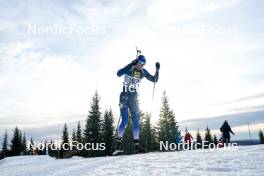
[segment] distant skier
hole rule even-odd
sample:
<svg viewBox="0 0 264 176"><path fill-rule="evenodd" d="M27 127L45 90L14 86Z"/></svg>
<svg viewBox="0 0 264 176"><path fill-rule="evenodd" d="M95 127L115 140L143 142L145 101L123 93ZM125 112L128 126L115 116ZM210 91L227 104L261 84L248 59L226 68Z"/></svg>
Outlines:
<svg viewBox="0 0 264 176"><path fill-rule="evenodd" d="M117 132L118 138L116 139L115 152L112 154L115 155L121 151L120 148L121 143L123 135L124 135L125 128L128 121L128 108L132 117L133 127L134 146L135 152L136 153L141 153L145 152L145 150L139 146L139 126L140 114L138 105L137 94L137 89L141 81L141 79L145 77L150 81L155 82L153 83L158 82L160 65L157 61L156 66L156 71L154 76L151 75L147 70L143 68L146 63L146 59L143 55L139 55L138 57L129 64L123 68L119 70L118 69L117 76L119 77L123 75L124 75L123 90L120 95L119 105L122 119Z"/></svg>
<svg viewBox="0 0 264 176"><path fill-rule="evenodd" d="M221 134L219 139L218 142L218 147L220 148L224 147L224 141L223 134Z"/></svg>
<svg viewBox="0 0 264 176"><path fill-rule="evenodd" d="M223 136L223 140L225 144L229 144L230 142L230 137L231 139L230 135L230 131L234 136L235 134L231 129L230 125L228 123L226 119L220 129L220 132L221 130Z"/></svg>
<svg viewBox="0 0 264 176"><path fill-rule="evenodd" d="M187 143L191 143L193 139L192 135L190 134L187 128L186 127L185 133L184 142Z"/></svg>
<svg viewBox="0 0 264 176"><path fill-rule="evenodd" d="M186 127L184 140L185 144L187 144L189 148L190 149L193 138L191 134L189 132L187 128Z"/></svg>
<svg viewBox="0 0 264 176"><path fill-rule="evenodd" d="M177 146L177 150L180 150L181 148L182 139L181 132L180 131L176 133L176 135L175 142Z"/></svg>
<svg viewBox="0 0 264 176"><path fill-rule="evenodd" d="M176 145L180 144L182 141L182 139L181 132L177 132L176 135L175 141Z"/></svg>

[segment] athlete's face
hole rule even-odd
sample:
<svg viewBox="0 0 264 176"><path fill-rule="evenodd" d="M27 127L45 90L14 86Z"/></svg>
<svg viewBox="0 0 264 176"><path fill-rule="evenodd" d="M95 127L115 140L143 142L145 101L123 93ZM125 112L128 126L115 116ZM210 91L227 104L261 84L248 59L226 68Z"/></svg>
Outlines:
<svg viewBox="0 0 264 176"><path fill-rule="evenodd" d="M138 70L141 70L144 66L144 64L136 63L138 64L134 67Z"/></svg>

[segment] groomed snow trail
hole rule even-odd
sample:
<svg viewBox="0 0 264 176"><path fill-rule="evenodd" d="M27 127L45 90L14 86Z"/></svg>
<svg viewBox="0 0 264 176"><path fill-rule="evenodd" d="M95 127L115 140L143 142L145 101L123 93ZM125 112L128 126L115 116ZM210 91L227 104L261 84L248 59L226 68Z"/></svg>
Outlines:
<svg viewBox="0 0 264 176"><path fill-rule="evenodd" d="M26 156L10 157L0 161L0 175L3 176L70 176L100 176L104 175L111 176L117 176L121 175L132 176L138 175L147 176L179 175L188 176L192 175L196 176L211 175L218 176L228 175L232 176L237 175L252 176L256 175L263 176L264 172L264 145L257 145L253 146L239 146L237 150L212 150L192 151L170 152L160 152L138 155L108 157L86 158L75 157L70 159L56 159L46 156Z"/></svg>

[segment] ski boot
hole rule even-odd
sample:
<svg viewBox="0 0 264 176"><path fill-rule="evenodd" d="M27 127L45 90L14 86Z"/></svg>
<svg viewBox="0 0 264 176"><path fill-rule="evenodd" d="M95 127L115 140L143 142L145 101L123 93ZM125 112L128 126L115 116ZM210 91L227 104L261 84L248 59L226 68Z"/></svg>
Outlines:
<svg viewBox="0 0 264 176"><path fill-rule="evenodd" d="M139 146L139 140L137 139L138 140L134 140L134 152L135 154L146 153L146 150Z"/></svg>
<svg viewBox="0 0 264 176"><path fill-rule="evenodd" d="M122 150L121 151L121 146L122 138L120 137L118 137L115 142L114 151L112 155L115 156L121 155L125 152Z"/></svg>

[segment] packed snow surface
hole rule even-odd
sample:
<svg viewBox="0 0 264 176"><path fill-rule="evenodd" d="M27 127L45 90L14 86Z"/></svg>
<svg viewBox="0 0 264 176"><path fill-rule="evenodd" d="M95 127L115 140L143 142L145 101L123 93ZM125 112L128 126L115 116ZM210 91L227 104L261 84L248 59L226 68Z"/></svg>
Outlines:
<svg viewBox="0 0 264 176"><path fill-rule="evenodd" d="M235 150L212 150L169 152L160 152L136 155L109 157L85 158L77 157L69 159L55 159L48 156L22 156L5 158L4 160L0 160L0 175L3 176L70 176L81 176L92 175L96 176L105 175L111 175L115 176L122 175L129 175L133 176L138 175L146 175L150 176L155 175L159 176L164 175L187 175L185 176L195 175L199 176L204 175L243 175L248 176L259 175L264 176L264 145L256 145L254 146L240 146Z"/></svg>

